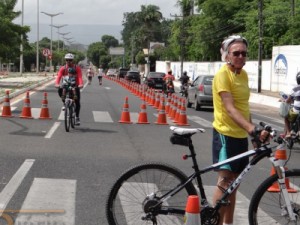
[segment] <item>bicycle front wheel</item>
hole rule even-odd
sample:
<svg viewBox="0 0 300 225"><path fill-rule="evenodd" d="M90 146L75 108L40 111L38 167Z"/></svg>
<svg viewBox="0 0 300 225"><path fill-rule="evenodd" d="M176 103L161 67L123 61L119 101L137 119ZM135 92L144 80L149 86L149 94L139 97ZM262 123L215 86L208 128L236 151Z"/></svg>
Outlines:
<svg viewBox="0 0 300 225"><path fill-rule="evenodd" d="M72 128L75 128L75 105L73 102L72 105L70 107L70 124Z"/></svg>
<svg viewBox="0 0 300 225"><path fill-rule="evenodd" d="M300 170L290 170L286 172L286 181L287 187L289 191L289 195L292 205L293 210L296 215L297 221L290 221L286 205L284 200L283 195L279 190L278 181L277 183L278 175L276 174L265 180L258 188L254 194L251 200L249 208L249 225L267 225L282 224L286 225L291 224L291 225L300 224ZM267 190L273 190L273 192Z"/></svg>
<svg viewBox="0 0 300 225"><path fill-rule="evenodd" d="M157 205L161 197L162 196L182 183L187 180L187 176L179 170L171 166L158 163L149 163L145 164L139 165L130 169L119 178L112 188L109 194L106 206L106 213L107 219L110 225L131 225L154 224L153 220L157 221L157 225L180 225L184 223L184 212L188 196L197 194L196 190L192 183L188 183L183 189L151 211L152 206ZM161 214L161 210L169 211L167 210L171 208L181 212L177 214L169 212L171 215Z"/></svg>
<svg viewBox="0 0 300 225"><path fill-rule="evenodd" d="M65 128L66 132L69 132L70 128L70 115L71 117L70 106L68 105L66 105L65 110L65 116L64 114L65 118L64 117L65 121Z"/></svg>

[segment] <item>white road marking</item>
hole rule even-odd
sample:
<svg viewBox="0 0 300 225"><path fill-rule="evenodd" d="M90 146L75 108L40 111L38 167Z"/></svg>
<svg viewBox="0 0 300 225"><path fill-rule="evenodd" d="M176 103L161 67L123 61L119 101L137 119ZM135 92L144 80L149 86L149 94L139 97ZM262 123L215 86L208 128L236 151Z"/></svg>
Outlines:
<svg viewBox="0 0 300 225"><path fill-rule="evenodd" d="M93 111L93 115L95 123L96 122L106 122L104 123L114 122L111 117L109 113L106 111Z"/></svg>
<svg viewBox="0 0 300 225"><path fill-rule="evenodd" d="M48 132L45 136L44 138L48 138L47 139L51 138L54 133L59 126L60 126L61 122L55 122Z"/></svg>
<svg viewBox="0 0 300 225"><path fill-rule="evenodd" d="M18 170L13 176L8 183L1 192L0 195L0 210L4 210L12 197L16 191L27 174L35 161L34 159L26 159ZM0 214L1 215L2 215L1 211Z"/></svg>
<svg viewBox="0 0 300 225"><path fill-rule="evenodd" d="M200 125L202 126L200 127L212 128L213 126L212 127L212 122L204 119L200 117L196 116L187 116L188 119L193 121L194 122L199 124Z"/></svg>
<svg viewBox="0 0 300 225"><path fill-rule="evenodd" d="M16 219L15 224L54 224L75 225L75 207L76 185L76 180L57 179L35 178L32 184L20 211L21 211ZM32 210L33 213L29 214L30 215L21 212L27 210ZM53 211L57 211L57 213L53 213ZM49 213L46 213L48 209Z"/></svg>

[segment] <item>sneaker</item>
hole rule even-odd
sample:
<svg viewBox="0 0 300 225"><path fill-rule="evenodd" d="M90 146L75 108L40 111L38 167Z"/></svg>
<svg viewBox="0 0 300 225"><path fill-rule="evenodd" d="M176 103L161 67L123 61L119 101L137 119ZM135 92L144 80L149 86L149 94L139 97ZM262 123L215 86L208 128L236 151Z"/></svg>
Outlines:
<svg viewBox="0 0 300 225"><path fill-rule="evenodd" d="M79 117L76 117L75 120L75 125L79 126L80 125L80 121Z"/></svg>
<svg viewBox="0 0 300 225"><path fill-rule="evenodd" d="M65 106L62 106L62 111L65 111Z"/></svg>

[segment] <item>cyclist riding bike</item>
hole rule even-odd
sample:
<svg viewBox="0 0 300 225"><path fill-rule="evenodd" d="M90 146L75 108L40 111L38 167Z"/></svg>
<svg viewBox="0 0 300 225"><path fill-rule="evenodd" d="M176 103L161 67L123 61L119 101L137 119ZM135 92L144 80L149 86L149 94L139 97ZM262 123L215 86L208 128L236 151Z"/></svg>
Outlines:
<svg viewBox="0 0 300 225"><path fill-rule="evenodd" d="M75 76L76 84L75 90L76 94L75 105L76 103L76 112L75 110L76 116L75 123L76 125L80 125L80 119L79 117L81 105L80 102L80 90L83 86L82 72L80 66L77 66L74 62L74 55L70 53L67 53L64 58L65 58L66 64L59 69L55 83L55 87L58 88L58 93L64 103L63 89L61 85L62 79L65 75L66 76L70 75L69 72L72 73L72 76ZM66 108L63 106L62 111Z"/></svg>
<svg viewBox="0 0 300 225"><path fill-rule="evenodd" d="M91 67L87 70L87 73L88 83L90 86L92 79L93 75L94 77L94 72Z"/></svg>
<svg viewBox="0 0 300 225"><path fill-rule="evenodd" d="M285 101L285 102L290 104L293 103L293 107L291 107L289 111L287 116L284 118L285 126L285 137L288 138L296 135L300 136L300 134L299 130L295 131L291 131L291 123L294 123L300 111L300 73L299 71L296 75L296 78L297 86L296 86L292 89L290 94L288 95L286 100Z"/></svg>
<svg viewBox="0 0 300 225"><path fill-rule="evenodd" d="M187 71L184 71L182 75L179 79L179 80L181 83L181 88L180 86L181 91L180 92L182 93L186 91L187 91L187 89L190 77L187 75Z"/></svg>
<svg viewBox="0 0 300 225"><path fill-rule="evenodd" d="M171 69L167 71L169 72L164 76L163 80L165 81L164 88L164 92L167 94L176 92L175 91L174 85L173 81L175 80L174 74L173 76L172 71Z"/></svg>
<svg viewBox="0 0 300 225"><path fill-rule="evenodd" d="M98 70L98 75L99 85L102 85L103 69L100 67Z"/></svg>

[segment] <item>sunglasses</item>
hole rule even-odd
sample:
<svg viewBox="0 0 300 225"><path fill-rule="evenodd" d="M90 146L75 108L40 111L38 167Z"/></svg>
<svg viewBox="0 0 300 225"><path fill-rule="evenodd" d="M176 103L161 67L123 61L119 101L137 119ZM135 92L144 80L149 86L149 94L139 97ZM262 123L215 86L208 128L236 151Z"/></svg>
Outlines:
<svg viewBox="0 0 300 225"><path fill-rule="evenodd" d="M68 59L65 60L68 62L72 62L74 60Z"/></svg>
<svg viewBox="0 0 300 225"><path fill-rule="evenodd" d="M232 53L233 56L238 57L241 55L243 56L241 57L246 57L247 56L247 52L245 51L234 51L229 53Z"/></svg>

